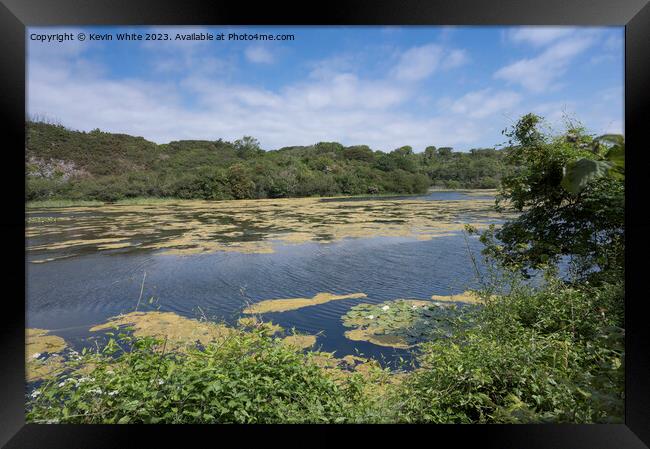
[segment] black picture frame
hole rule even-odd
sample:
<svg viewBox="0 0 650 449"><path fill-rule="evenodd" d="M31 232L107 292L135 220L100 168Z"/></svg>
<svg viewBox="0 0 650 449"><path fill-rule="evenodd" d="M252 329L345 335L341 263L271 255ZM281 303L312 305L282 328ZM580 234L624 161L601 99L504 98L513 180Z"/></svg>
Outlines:
<svg viewBox="0 0 650 449"><path fill-rule="evenodd" d="M248 443L251 437L280 437L279 444L289 443L296 439L295 430L277 426L256 426L252 429L239 426L162 426L38 425L25 423L24 351L25 306L18 298L25 297L25 220L23 155L25 123L25 26L52 25L175 25L185 24L334 25L619 25L626 27L625 71L625 126L628 166L626 184L626 388L625 425L516 425L464 426L445 425L409 427L379 426L332 426L325 432L298 425L323 442L349 443L349 438L357 435L369 445L388 434L411 441L415 432L433 444L448 438L456 445L472 440L484 447L513 448L641 448L650 446L650 336L644 312L644 264L639 262L648 251L647 234L650 227L644 208L649 148L644 144L643 129L648 123L650 67L650 7L647 0L545 0L439 1L407 0L388 2L355 1L321 4L304 2L282 6L277 2L265 2L253 7L249 2L152 1L2 0L0 7L0 112L6 128L2 135L2 183L5 207L0 221L5 251L4 286L10 286L3 298L4 313L0 313L0 444L7 448L74 448L151 447L155 440L175 445L189 443L200 432L212 444L226 444L226 436ZM346 440L340 440L339 429L348 430Z"/></svg>

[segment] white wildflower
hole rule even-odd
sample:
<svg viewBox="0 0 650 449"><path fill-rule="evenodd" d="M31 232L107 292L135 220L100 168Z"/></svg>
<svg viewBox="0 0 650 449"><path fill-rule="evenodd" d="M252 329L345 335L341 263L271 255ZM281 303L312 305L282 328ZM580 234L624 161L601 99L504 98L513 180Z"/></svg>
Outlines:
<svg viewBox="0 0 650 449"><path fill-rule="evenodd" d="M370 320L374 319L374 315L370 315L366 317L368 318L366 319L370 319Z"/></svg>
<svg viewBox="0 0 650 449"><path fill-rule="evenodd" d="M164 382L161 378L158 382L159 385L163 385L164 383Z"/></svg>
<svg viewBox="0 0 650 449"><path fill-rule="evenodd" d="M390 307L387 305L386 305L382 307L382 310L386 311L389 310Z"/></svg>
<svg viewBox="0 0 650 449"><path fill-rule="evenodd" d="M60 388L61 387L65 386L68 383L75 383L76 385L77 381L73 378L67 378L58 384Z"/></svg>
<svg viewBox="0 0 650 449"><path fill-rule="evenodd" d="M111 391L107 394L110 396L114 396L118 394L118 390L114 390L112 391Z"/></svg>
<svg viewBox="0 0 650 449"><path fill-rule="evenodd" d="M41 391L40 390L36 390L32 392L30 396L33 398L35 398L41 394Z"/></svg>

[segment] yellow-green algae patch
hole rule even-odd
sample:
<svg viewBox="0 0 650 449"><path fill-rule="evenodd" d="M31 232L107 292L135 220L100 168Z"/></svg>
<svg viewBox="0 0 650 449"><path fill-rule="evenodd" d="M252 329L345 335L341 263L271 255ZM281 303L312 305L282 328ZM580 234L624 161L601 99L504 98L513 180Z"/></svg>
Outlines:
<svg viewBox="0 0 650 449"><path fill-rule="evenodd" d="M175 242L171 245L163 243L148 245L144 245L140 248L151 249L160 249L164 250L159 254L166 255L177 255L182 256L214 252L235 252L245 254L269 254L274 253L274 249L270 244L263 242L237 242L226 244L221 244L214 242L203 242L198 239L191 241L187 241ZM188 247L181 247L186 245Z"/></svg>
<svg viewBox="0 0 650 449"><path fill-rule="evenodd" d="M463 190L462 193L469 196L496 196L499 190L495 189L482 189L480 190Z"/></svg>
<svg viewBox="0 0 650 449"><path fill-rule="evenodd" d="M133 328L133 335L141 337L152 337L167 341L166 346L167 350L178 350L199 344L206 345L215 341L219 341L229 336L234 330L224 325L215 323L186 318L171 312L132 312L127 314L114 317L107 322L90 328L90 331L108 330L120 326L127 326Z"/></svg>
<svg viewBox="0 0 650 449"><path fill-rule="evenodd" d="M30 261L30 263L39 264L50 262L56 260L64 259L70 257L72 257L72 255L62 255L64 256L57 257L53 257L44 259L34 260Z"/></svg>
<svg viewBox="0 0 650 449"><path fill-rule="evenodd" d="M469 304L483 304L484 300L477 294L471 291L466 291L460 294L444 296L446 295L432 295L431 298L432 300L442 302L457 302Z"/></svg>
<svg viewBox="0 0 650 449"><path fill-rule="evenodd" d="M29 328L26 331L26 378L28 382L50 378L60 373L64 367L64 362L63 358L59 353L65 349L67 345L63 338L49 334L48 330ZM42 359L41 355L47 353L49 357Z"/></svg>
<svg viewBox="0 0 650 449"><path fill-rule="evenodd" d="M366 341L377 345L402 349L406 349L410 347L402 337L397 336L376 334L374 330L366 329L353 329L345 332L344 335L349 339L355 341Z"/></svg>
<svg viewBox="0 0 650 449"><path fill-rule="evenodd" d="M231 251L245 253L272 253L275 244L315 242L326 243L348 238L385 237L406 237L424 240L451 235L464 229L463 221L480 228L507 216L493 210L493 201L480 199L445 201L371 199L358 201L343 201L339 198L332 199L314 198L289 198L282 199L216 201L158 201L148 204L105 205L98 207L73 207L55 210L57 214L67 214L59 220L30 223L27 229L28 244L27 251L46 252L61 250L79 251L94 247L97 251L134 247L161 250L161 254L181 255L221 251ZM50 213L50 208L31 210L27 213Z"/></svg>
<svg viewBox="0 0 650 449"><path fill-rule="evenodd" d="M100 250L115 249L128 248L126 247L137 246L127 242L123 243L111 243L99 245L97 248Z"/></svg>
<svg viewBox="0 0 650 449"><path fill-rule="evenodd" d="M329 293L319 293L311 298L298 298L276 299L265 300L247 307L243 312L247 314L258 314L270 312L283 312L326 303L331 301L347 299L364 298L368 295L362 293L358 293L342 295L336 295Z"/></svg>
<svg viewBox="0 0 650 449"><path fill-rule="evenodd" d="M283 343L292 347L299 349L307 349L313 347L316 342L317 337L314 335L290 335L282 339Z"/></svg>

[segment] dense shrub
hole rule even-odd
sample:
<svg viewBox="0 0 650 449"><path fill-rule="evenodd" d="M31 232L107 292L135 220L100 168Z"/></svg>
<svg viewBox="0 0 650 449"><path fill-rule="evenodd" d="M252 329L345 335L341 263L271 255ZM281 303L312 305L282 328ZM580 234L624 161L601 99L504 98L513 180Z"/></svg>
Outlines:
<svg viewBox="0 0 650 449"><path fill-rule="evenodd" d="M624 335L622 327L623 293L621 285L608 285L595 289L575 289L556 283L536 292L525 287L492 301L474 318L473 326L450 339L426 343L420 357L422 368L413 373L394 394L393 400L397 405L395 421L444 423L617 422L623 421L624 352L623 347Z"/></svg>
<svg viewBox="0 0 650 449"><path fill-rule="evenodd" d="M141 138L95 130L89 133L72 131L62 127L31 121L27 125L26 159L28 175L26 200L65 199L113 201L133 197L168 197L208 199L230 199L389 193L422 193L433 184L455 188L496 188L505 169L501 150L474 150L469 153L454 152L449 148L417 154L408 145L386 153L375 151L364 145L345 147L337 142L321 142L311 146L288 147L272 151L262 151L256 139L247 136L232 143L221 140L209 141L187 140L158 145ZM57 170L44 170L41 166L66 166L71 173L58 180L47 176L56 176Z"/></svg>
<svg viewBox="0 0 650 449"><path fill-rule="evenodd" d="M569 122L565 131L557 136L542 131L542 118L532 114L526 114L506 133L513 145L507 153L507 160L517 168L504 177L496 203L517 213L518 217L504 224L497 232L484 234L483 241L486 245L486 254L509 266L519 268L524 272L557 263L564 257L572 258L578 276L585 279L595 271L610 273L622 272L624 263L624 179L625 147L623 135L590 136L577 124Z"/></svg>
<svg viewBox="0 0 650 449"><path fill-rule="evenodd" d="M87 423L318 423L351 422L360 417L365 406L359 374L337 380L301 352L262 332L236 332L224 341L181 353L161 353L161 342L150 338L133 338L123 334L108 344L102 352L83 352L77 363L81 366L94 365L94 370L86 375L77 371L68 376L41 385L31 404L26 418L32 422ZM121 348L128 345L131 350L123 352Z"/></svg>

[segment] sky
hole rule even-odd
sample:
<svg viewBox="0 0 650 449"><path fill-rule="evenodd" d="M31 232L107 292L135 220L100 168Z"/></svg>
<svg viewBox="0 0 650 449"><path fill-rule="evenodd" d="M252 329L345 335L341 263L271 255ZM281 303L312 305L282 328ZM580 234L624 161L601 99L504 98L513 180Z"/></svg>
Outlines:
<svg viewBox="0 0 650 449"><path fill-rule="evenodd" d="M140 136L158 143L189 139L233 141L247 134L258 139L265 150L297 145L309 145L322 141L336 141L346 145L368 145L375 150L388 151L409 144L417 153L429 145L450 146L461 151L504 144L503 129L513 125L520 116L531 111L544 117L550 128L560 131L565 118L579 121L593 134L624 133L624 27L394 27L212 27L82 27L68 28L34 27L27 28L27 117L44 119L77 130L89 131L94 129ZM227 40L230 33L293 35L293 40ZM167 33L169 40L119 41L118 33ZM223 33L225 40L176 40L176 34ZM57 33L71 33L72 40L46 42L36 38ZM90 40L90 33L112 36L112 40ZM79 32L88 37L79 41Z"/></svg>

